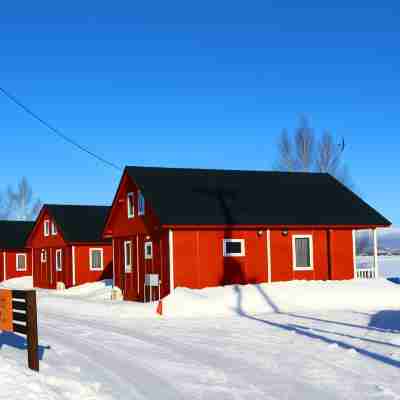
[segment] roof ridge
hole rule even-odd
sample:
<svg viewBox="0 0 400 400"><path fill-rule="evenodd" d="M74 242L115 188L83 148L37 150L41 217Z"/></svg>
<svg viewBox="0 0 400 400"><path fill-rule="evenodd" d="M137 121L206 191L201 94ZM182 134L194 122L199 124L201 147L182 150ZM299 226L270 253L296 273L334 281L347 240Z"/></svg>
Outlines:
<svg viewBox="0 0 400 400"><path fill-rule="evenodd" d="M126 165L125 168L146 169L150 169L154 170L159 169L163 170L190 171L198 171L207 172L205 171L214 172L230 172L245 173L249 172L256 173L277 174L284 174L307 175L331 175L325 172L309 171L289 171L267 170L256 170L226 169L208 168L176 167L154 166L144 166Z"/></svg>

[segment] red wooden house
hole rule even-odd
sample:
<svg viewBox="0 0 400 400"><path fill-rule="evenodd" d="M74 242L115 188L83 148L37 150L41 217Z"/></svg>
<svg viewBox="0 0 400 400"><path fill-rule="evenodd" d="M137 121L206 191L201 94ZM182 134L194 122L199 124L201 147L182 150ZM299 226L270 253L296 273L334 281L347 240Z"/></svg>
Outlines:
<svg viewBox="0 0 400 400"><path fill-rule="evenodd" d="M26 248L26 241L34 225L34 222L20 221L0 221L0 282L9 279L32 275L32 253L30 249Z"/></svg>
<svg viewBox="0 0 400 400"><path fill-rule="evenodd" d="M319 173L294 173L134 167L126 167L105 225L104 237L112 238L114 257L114 284L121 288L125 299L142 301L150 297L150 286L159 284L162 297L170 292L170 288L180 287L199 288L229 284L285 281L297 279L320 280L332 280L351 279L355 277L354 230L389 226L390 222L330 175ZM157 297L157 287L152 290Z"/></svg>
<svg viewBox="0 0 400 400"><path fill-rule="evenodd" d="M102 239L102 232L109 207L97 206L65 205L44 205L37 219L27 242L27 246L33 249L33 279L35 287L48 288L55 288L59 285L69 287L112 277L112 248L110 240Z"/></svg>

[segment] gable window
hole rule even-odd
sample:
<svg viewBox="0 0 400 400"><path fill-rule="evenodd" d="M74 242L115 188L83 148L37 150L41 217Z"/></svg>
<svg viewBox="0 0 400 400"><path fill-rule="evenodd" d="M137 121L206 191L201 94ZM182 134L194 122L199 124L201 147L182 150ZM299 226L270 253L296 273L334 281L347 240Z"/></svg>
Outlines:
<svg viewBox="0 0 400 400"><path fill-rule="evenodd" d="M26 254L20 253L21 254L16 254L16 271L26 271L27 269L27 258Z"/></svg>
<svg viewBox="0 0 400 400"><path fill-rule="evenodd" d="M56 271L62 271L62 251L61 249L57 249L55 254L56 262Z"/></svg>
<svg viewBox="0 0 400 400"><path fill-rule="evenodd" d="M293 235L292 241L293 251L293 268L296 270L313 270L313 246L312 235Z"/></svg>
<svg viewBox="0 0 400 400"><path fill-rule="evenodd" d="M44 263L47 261L47 251L44 249L42 249L41 252L41 262Z"/></svg>
<svg viewBox="0 0 400 400"><path fill-rule="evenodd" d="M90 270L95 271L99 271L103 270L104 266L103 261L103 249L101 248L91 248L90 251Z"/></svg>
<svg viewBox="0 0 400 400"><path fill-rule="evenodd" d="M45 220L44 223L44 236L49 236L49 232L50 222L49 220Z"/></svg>
<svg viewBox="0 0 400 400"><path fill-rule="evenodd" d="M153 257L153 249L152 242L145 242L144 247L144 258L147 259L152 259Z"/></svg>
<svg viewBox="0 0 400 400"><path fill-rule="evenodd" d="M127 194L127 210L128 218L133 218L135 213L134 208L134 193L131 192Z"/></svg>
<svg viewBox="0 0 400 400"><path fill-rule="evenodd" d="M223 239L223 256L226 257L237 257L244 256L245 254L245 244L244 239Z"/></svg>
<svg viewBox="0 0 400 400"><path fill-rule="evenodd" d="M52 221L51 226L51 234L53 235L57 235L57 227L54 221Z"/></svg>
<svg viewBox="0 0 400 400"><path fill-rule="evenodd" d="M145 200L143 195L140 191L138 194L138 215L144 215L145 213Z"/></svg>
<svg viewBox="0 0 400 400"><path fill-rule="evenodd" d="M130 241L125 241L124 244L124 264L125 272L128 273L132 272L132 242Z"/></svg>

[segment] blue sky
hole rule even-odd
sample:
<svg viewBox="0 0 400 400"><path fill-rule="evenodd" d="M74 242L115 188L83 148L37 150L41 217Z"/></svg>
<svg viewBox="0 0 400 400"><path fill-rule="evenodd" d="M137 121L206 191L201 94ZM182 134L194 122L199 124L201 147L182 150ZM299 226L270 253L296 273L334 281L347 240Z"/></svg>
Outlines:
<svg viewBox="0 0 400 400"><path fill-rule="evenodd" d="M293 129L300 113L308 114L316 131L328 129L347 142L345 158L359 193L396 225L400 225L400 187L398 183L400 148L400 4L394 1L378 2L336 1L334 9L316 1L281 1L149 2L116 1L112 2L23 2L2 6L0 17L0 84L16 95L40 115L82 144L118 164L255 169L271 169L276 159L276 141L282 128ZM107 204L112 200L120 174L66 145L4 98L0 96L1 176L0 189L26 175L43 202Z"/></svg>

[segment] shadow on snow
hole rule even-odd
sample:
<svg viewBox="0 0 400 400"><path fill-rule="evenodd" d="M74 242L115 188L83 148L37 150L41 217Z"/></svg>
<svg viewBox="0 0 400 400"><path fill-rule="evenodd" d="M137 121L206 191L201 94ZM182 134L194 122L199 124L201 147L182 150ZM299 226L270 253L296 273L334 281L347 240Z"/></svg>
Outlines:
<svg viewBox="0 0 400 400"><path fill-rule="evenodd" d="M361 355L394 367L400 368L400 362L387 356L338 340L331 339L321 334L334 335L376 344L399 348L400 346L395 344L380 341L364 337L355 336L348 334L344 334L312 327L312 328L297 324L285 324L254 316L247 313L242 306L243 297L242 292L239 286L234 286L234 290L237 296L236 312L241 316L270 326L290 332L294 332L307 338L319 340L328 344L335 344L340 347L347 350L353 349ZM255 285L261 295L269 306L273 309L275 314L283 315L295 318L303 319L331 324L339 325L377 331L393 331L393 326L394 322L389 322L397 319L396 329L400 328L400 312L394 311L383 311L373 316L368 327L365 326L321 319L290 313L282 312L263 289L260 285Z"/></svg>
<svg viewBox="0 0 400 400"><path fill-rule="evenodd" d="M26 339L20 336L10 332L1 332L0 335L0 350L1 350L3 346L7 346L15 348L21 350L27 350L27 343ZM43 346L39 345L38 350L38 352L39 360L43 360L45 350L49 350L51 348L48 346Z"/></svg>

